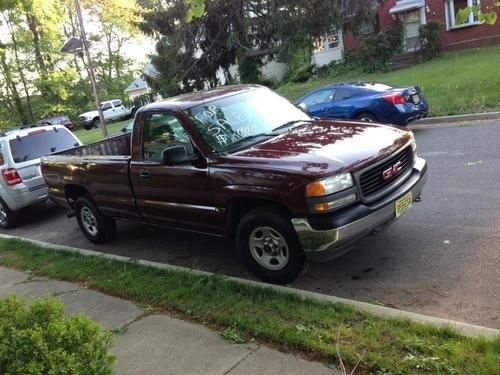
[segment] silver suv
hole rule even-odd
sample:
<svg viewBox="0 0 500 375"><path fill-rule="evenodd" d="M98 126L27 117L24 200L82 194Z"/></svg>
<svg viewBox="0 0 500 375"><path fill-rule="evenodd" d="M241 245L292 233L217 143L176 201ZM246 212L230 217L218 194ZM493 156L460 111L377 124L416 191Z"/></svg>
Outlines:
<svg viewBox="0 0 500 375"><path fill-rule="evenodd" d="M37 126L31 125L0 131L0 227L7 228L14 226L17 211L27 206L44 201L48 198L47 189L40 170L40 157L55 152L81 145L80 140L63 125Z"/></svg>

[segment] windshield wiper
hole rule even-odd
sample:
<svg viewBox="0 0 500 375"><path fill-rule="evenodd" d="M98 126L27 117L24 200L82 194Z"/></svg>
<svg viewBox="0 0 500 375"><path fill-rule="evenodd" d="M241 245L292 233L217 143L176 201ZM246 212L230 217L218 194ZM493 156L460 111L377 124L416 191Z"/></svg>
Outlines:
<svg viewBox="0 0 500 375"><path fill-rule="evenodd" d="M235 148L237 149L239 148L234 146L240 146L245 145L249 142L256 139L264 137L270 137L275 136L275 134L269 133L259 133L257 134L248 136L240 139L236 141L221 151L226 152L233 150L233 152ZM257 143L259 142L254 142Z"/></svg>
<svg viewBox="0 0 500 375"><path fill-rule="evenodd" d="M313 121L314 120L291 120L293 121L289 121L273 129L272 132L275 132L286 128L290 128L287 130L291 130L293 125L301 123L309 123Z"/></svg>

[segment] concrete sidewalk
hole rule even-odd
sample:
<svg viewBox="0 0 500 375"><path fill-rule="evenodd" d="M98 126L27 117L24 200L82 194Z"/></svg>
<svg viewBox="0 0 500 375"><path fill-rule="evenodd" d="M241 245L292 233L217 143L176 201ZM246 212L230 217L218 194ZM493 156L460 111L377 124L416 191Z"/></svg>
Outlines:
<svg viewBox="0 0 500 375"><path fill-rule="evenodd" d="M287 375L302 374L339 375L340 371L330 369L320 363L307 361L290 354L285 354L258 344L231 344L223 340L220 335L202 326L186 322L163 315L148 315L139 307L129 301L113 297L70 283L32 277L27 273L0 267L0 297L5 297L10 294L15 294L26 300L47 295L55 296L63 302L67 314L81 313L90 317L108 329L126 327L123 334L116 336L115 346L111 351L118 357L115 369L117 374L146 374L150 375L163 374L202 374L206 375L239 374L255 374L266 375L287 373Z"/></svg>

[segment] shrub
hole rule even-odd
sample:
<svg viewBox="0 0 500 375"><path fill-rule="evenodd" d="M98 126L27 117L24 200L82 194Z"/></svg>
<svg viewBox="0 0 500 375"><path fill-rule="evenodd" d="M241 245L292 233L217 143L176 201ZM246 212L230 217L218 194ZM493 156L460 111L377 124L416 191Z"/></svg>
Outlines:
<svg viewBox="0 0 500 375"><path fill-rule="evenodd" d="M386 29L374 34L373 34L363 39L362 44L357 57L358 62L366 72L373 72L386 70L391 57L397 53L402 51L403 41L403 34L402 29L396 30L390 29Z"/></svg>
<svg viewBox="0 0 500 375"><path fill-rule="evenodd" d="M419 27L419 37L418 44L420 48L420 53L422 60L427 61L441 54L442 48L440 36L440 32L442 25L438 22L428 22L428 23Z"/></svg>
<svg viewBox="0 0 500 375"><path fill-rule="evenodd" d="M15 296L0 300L0 374L54 374L89 375L112 374L112 365L115 358L107 353L112 344L112 334L103 330L94 322L88 318L81 316L63 318L63 306L61 302L50 298L37 299L29 308L25 308L25 304Z"/></svg>
<svg viewBox="0 0 500 375"><path fill-rule="evenodd" d="M279 81L273 77L261 76L259 82L259 84L263 85L272 89L274 89L279 86Z"/></svg>
<svg viewBox="0 0 500 375"><path fill-rule="evenodd" d="M290 77L290 81L296 83L300 82L304 82L306 81L313 76L313 73L315 65L313 64L308 64L300 67L291 73Z"/></svg>

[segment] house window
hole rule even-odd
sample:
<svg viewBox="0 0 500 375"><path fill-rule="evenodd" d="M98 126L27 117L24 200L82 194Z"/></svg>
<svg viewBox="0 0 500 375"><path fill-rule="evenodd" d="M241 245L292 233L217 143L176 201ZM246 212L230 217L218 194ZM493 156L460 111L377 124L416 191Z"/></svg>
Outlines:
<svg viewBox="0 0 500 375"><path fill-rule="evenodd" d="M338 48L340 45L340 37L338 29L331 29L328 33L319 38L314 42L313 51L315 53L322 52L326 50L331 49Z"/></svg>
<svg viewBox="0 0 500 375"><path fill-rule="evenodd" d="M456 25L456 16L459 10L469 7L480 7L480 0L447 0L445 3L446 16L447 24L447 29L450 29L467 26L478 24L478 16L471 13L465 23L460 25Z"/></svg>

